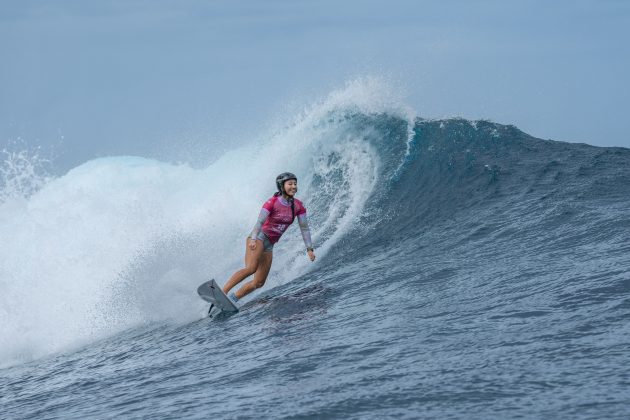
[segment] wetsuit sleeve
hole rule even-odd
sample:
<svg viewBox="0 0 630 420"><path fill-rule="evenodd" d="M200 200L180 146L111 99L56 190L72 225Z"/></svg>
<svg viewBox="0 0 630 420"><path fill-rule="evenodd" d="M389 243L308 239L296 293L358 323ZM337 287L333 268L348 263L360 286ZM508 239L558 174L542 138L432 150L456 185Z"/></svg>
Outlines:
<svg viewBox="0 0 630 420"><path fill-rule="evenodd" d="M298 222L304 242L307 249L311 249L313 248L312 244L310 231L306 214L305 212L298 215L297 218Z"/></svg>
<svg viewBox="0 0 630 420"><path fill-rule="evenodd" d="M250 235L251 239L256 239L262 227L262 226L268 217L270 213L265 207L263 207L260 212L256 223Z"/></svg>

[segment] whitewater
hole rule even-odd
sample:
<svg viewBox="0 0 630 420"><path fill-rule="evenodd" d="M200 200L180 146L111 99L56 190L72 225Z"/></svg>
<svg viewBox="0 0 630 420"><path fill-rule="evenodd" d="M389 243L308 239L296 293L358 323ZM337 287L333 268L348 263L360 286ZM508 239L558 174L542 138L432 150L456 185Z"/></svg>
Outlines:
<svg viewBox="0 0 630 420"><path fill-rule="evenodd" d="M373 79L360 79L284 119L265 139L231 150L202 169L129 155L91 160L58 177L40 172L35 157L4 152L0 188L0 414L7 418L392 418L626 418L630 413L628 350L630 343L630 150L536 139L513 126L456 118L437 120L420 118L388 87ZM298 174L299 196L307 208L318 261L308 262L298 228L291 227L274 250L274 261L267 285L244 301L238 315L209 320L206 305L196 294L197 285L213 277L221 284L243 263L244 242L264 201L275 191L274 177L285 170Z"/></svg>

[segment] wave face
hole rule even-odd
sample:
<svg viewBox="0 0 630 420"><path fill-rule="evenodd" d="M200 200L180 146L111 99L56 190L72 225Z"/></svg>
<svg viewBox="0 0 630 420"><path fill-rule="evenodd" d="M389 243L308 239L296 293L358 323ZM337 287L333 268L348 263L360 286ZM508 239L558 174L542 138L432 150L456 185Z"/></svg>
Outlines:
<svg viewBox="0 0 630 420"><path fill-rule="evenodd" d="M511 415L618 418L626 410L630 259L630 150L538 140L509 125L459 119L423 120L368 81L354 83L291 120L263 143L232 151L207 168L198 169L132 157L97 159L42 183L33 192L4 194L0 210L2 243L0 247L1 360L5 368L3 406L27 416L38 411L27 403L45 392L53 411L48 414L145 416L181 414L254 417L258 415L382 418L394 415L481 418ZM239 315L219 321L201 320L207 308L194 294L197 285L210 275L223 281L240 265L246 236L263 201L272 194L274 175L287 169L299 174L300 196L307 205L319 260L313 265L306 260L297 228L287 234L274 250L274 264L267 285L247 302ZM125 398L105 398L112 383L124 391ZM103 396L98 407L90 406L80 395ZM255 398L258 404L241 406L230 398L237 393L239 399ZM125 363L125 372L110 370L116 363ZM62 380L71 385L54 388Z"/></svg>

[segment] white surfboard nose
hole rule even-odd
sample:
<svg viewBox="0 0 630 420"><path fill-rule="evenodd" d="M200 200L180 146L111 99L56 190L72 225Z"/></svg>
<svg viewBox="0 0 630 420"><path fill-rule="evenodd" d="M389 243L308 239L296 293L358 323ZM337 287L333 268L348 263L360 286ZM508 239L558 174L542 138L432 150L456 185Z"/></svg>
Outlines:
<svg viewBox="0 0 630 420"><path fill-rule="evenodd" d="M237 306L228 298L213 278L209 281L204 283L198 287L197 292L201 298L210 303L222 311L231 312L238 312Z"/></svg>

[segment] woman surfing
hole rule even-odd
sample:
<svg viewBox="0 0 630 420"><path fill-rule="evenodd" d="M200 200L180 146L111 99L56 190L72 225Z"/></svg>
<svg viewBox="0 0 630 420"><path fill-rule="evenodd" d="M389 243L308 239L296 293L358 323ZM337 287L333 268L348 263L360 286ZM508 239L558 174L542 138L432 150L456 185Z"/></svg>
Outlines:
<svg viewBox="0 0 630 420"><path fill-rule="evenodd" d="M288 171L277 176L276 183L278 191L268 200L264 204L261 210L257 221L251 233L246 240L245 267L235 272L223 287L224 293L228 295L231 300L235 302L264 285L271 267L273 255L273 248L285 231L293 222L297 218L309 258L312 262L316 258L313 249L310 232L306 215L306 209L301 201L294 197L297 192L297 177ZM248 282L235 292L229 291L251 274L255 274L253 280Z"/></svg>

